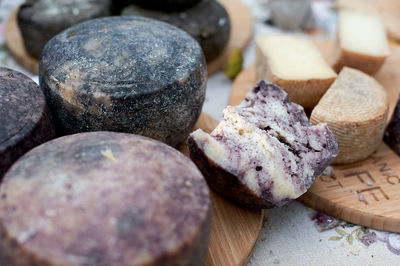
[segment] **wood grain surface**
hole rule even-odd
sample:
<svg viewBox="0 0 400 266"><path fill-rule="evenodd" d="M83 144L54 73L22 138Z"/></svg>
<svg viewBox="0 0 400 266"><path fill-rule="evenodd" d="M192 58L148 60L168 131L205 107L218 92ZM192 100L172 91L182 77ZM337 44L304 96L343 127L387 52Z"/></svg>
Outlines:
<svg viewBox="0 0 400 266"><path fill-rule="evenodd" d="M382 143L376 152L365 160L354 164L334 166L333 176L322 176L318 178L308 192L298 200L313 208L349 222L381 230L400 232L400 159L386 144ZM400 46L390 45L390 54L380 71L373 77L387 90L389 101L389 119L392 115L400 90ZM255 66L253 65L240 73L234 82L230 97L229 104L236 105L242 100L249 89L253 87L256 82L255 75ZM333 53L333 42L329 41L317 44L325 58L329 60Z"/></svg>
<svg viewBox="0 0 400 266"><path fill-rule="evenodd" d="M243 52L248 45L251 38L253 29L253 20L249 10L245 5L238 0L219 0L225 7L231 19L231 32L229 41L225 50L220 56L207 64L208 75L210 75L219 71L225 67L226 60L233 48L238 48ZM26 52L16 18L18 8L11 12L5 28L6 42L9 51L18 63L24 68L33 74L38 76L38 60L32 57Z"/></svg>
<svg viewBox="0 0 400 266"><path fill-rule="evenodd" d="M264 214L263 210L249 210L241 208L222 198L211 190L212 208L213 214L210 241L205 266L233 265L245 265L249 260L258 238L261 231ZM214 129L217 124L215 120L206 114L202 113L194 129L200 128L209 133ZM186 144L182 144L180 149L184 154L188 155L188 150Z"/></svg>

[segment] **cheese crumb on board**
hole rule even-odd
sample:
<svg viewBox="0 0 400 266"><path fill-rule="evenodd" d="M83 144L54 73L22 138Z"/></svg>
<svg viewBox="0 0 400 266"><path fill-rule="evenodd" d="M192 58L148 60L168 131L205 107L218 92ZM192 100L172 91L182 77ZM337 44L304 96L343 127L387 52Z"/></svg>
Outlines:
<svg viewBox="0 0 400 266"><path fill-rule="evenodd" d="M257 80L264 79L278 85L286 91L292 101L301 105L305 108L313 108L318 102L318 101L336 78L336 74L331 67L327 64L319 51L311 41L303 38L287 35L258 35L256 38L256 76Z"/></svg>
<svg viewBox="0 0 400 266"><path fill-rule="evenodd" d="M374 79L361 71L346 67L342 70L335 81L314 109L310 119L312 123L318 123L325 122L335 135L339 143L340 150L338 155L333 162L336 163L352 163L366 158L377 149L382 140L388 112L388 101L386 92L380 84Z"/></svg>
<svg viewBox="0 0 400 266"><path fill-rule="evenodd" d="M388 43L385 28L380 16L372 13L365 13L347 10L342 10L339 15L338 31L336 49L334 69L338 72L341 70L343 66L347 66L358 69L368 74L374 74L379 70L389 53Z"/></svg>

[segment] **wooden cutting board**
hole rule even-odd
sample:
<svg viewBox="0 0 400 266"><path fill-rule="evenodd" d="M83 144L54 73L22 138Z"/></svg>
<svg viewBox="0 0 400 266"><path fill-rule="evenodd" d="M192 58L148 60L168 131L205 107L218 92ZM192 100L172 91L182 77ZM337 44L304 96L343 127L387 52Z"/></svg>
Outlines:
<svg viewBox="0 0 400 266"><path fill-rule="evenodd" d="M261 231L264 214L263 210L250 210L241 208L224 199L211 190L212 208L213 214L209 247L205 265L208 266L231 265L245 265L249 260L258 238ZM194 129L200 128L209 133L214 129L217 123L214 119L207 115L202 113ZM188 150L186 144L182 144L180 149L184 154L188 155Z"/></svg>
<svg viewBox="0 0 400 266"><path fill-rule="evenodd" d="M208 75L210 75L223 69L225 65L227 57L231 52L233 48L239 48L242 52L246 48L251 38L253 29L253 20L249 10L245 5L238 0L219 0L225 7L231 19L231 32L229 41L225 50L220 56L207 64ZM33 74L38 76L38 60L32 57L26 52L18 25L16 16L17 14L18 8L11 12L5 28L6 43L10 53L21 66Z"/></svg>
<svg viewBox="0 0 400 266"><path fill-rule="evenodd" d="M308 192L299 199L303 203L320 211L349 222L381 230L396 232L400 232L400 158L383 142L377 152L362 162L346 165L334 166L333 176L322 176L317 179ZM390 54L382 68L374 77L384 86L388 93L390 104L389 114L391 118L400 90L400 45L391 45ZM230 105L236 105L241 102L248 90L255 86L255 64L240 73L234 82L229 101ZM325 42L317 44L324 56L328 61L333 52L333 42Z"/></svg>

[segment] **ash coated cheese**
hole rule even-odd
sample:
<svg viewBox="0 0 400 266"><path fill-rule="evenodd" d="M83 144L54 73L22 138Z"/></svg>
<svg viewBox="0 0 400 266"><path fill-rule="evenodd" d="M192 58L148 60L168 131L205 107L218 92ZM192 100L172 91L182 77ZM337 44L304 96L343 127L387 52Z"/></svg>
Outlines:
<svg viewBox="0 0 400 266"><path fill-rule="evenodd" d="M54 131L50 115L47 109L44 96L37 84L28 77L21 73L7 68L0 67L0 178L4 175L8 168L21 156L32 148L53 138L54 136Z"/></svg>
<svg viewBox="0 0 400 266"><path fill-rule="evenodd" d="M163 21L173 25L185 31L198 41L202 48L207 61L208 62L214 59L222 53L229 39L230 31L230 19L228 14L223 6L215 0L204 0L199 3L189 8L174 12L167 12L142 8L136 5L131 5L127 7L122 11L122 15L146 17Z"/></svg>
<svg viewBox="0 0 400 266"><path fill-rule="evenodd" d="M21 266L46 265L50 266L61 265L77 266L100 265L126 266L131 265L203 265L208 245L211 217L211 208L208 188L204 179L194 164L185 156L169 146L151 139L131 134L110 132L89 132L62 137L44 144L34 149L17 161L4 178L0 190L0 264Z"/></svg>
<svg viewBox="0 0 400 266"><path fill-rule="evenodd" d="M298 37L287 35L258 35L256 38L256 76L257 80L264 79L276 84L287 92L291 100L307 109L312 109L323 95L335 79L337 75L324 60L320 52L311 41Z"/></svg>
<svg viewBox="0 0 400 266"><path fill-rule="evenodd" d="M203 0L130 0L131 3L139 5L146 8L154 10L171 11L180 11L191 7L200 2L205 1ZM124 0L119 0L122 1Z"/></svg>
<svg viewBox="0 0 400 266"><path fill-rule="evenodd" d="M400 157L400 97L399 97L392 117L385 131L384 136L384 140L392 150L394 150Z"/></svg>
<svg viewBox="0 0 400 266"><path fill-rule="evenodd" d="M60 135L88 131L118 131L138 134L150 137L174 146L185 140L197 120L204 102L207 74L204 56L198 43L185 32L171 25L151 19L120 16L92 20L72 27L55 37L46 46L39 61L39 79L55 121L56 129Z"/></svg>
<svg viewBox="0 0 400 266"><path fill-rule="evenodd" d="M329 127L335 135L338 141L340 149L339 153L333 162L338 164L341 163L352 163L366 158L374 152L381 143L387 119L388 109L388 104L387 93L383 88L375 79L360 71L352 68L344 67L338 76L336 80L322 98L312 112L310 119L312 123L327 123Z"/></svg>
<svg viewBox="0 0 400 266"><path fill-rule="evenodd" d="M388 42L384 25L379 15L368 13L363 13L355 11L345 10L341 10L339 16L338 31L336 45L334 69L338 72L342 69L343 66L346 66L358 69L368 74L374 74L379 70L389 53Z"/></svg>
<svg viewBox="0 0 400 266"><path fill-rule="evenodd" d="M253 208L266 208L281 206L305 193L315 180L325 169L338 152L338 146L335 138L325 123L313 126L308 120L302 107L290 101L287 94L280 88L273 84L260 81L238 106L228 106L224 111L224 117L210 135L199 129L189 135L188 142L191 157L205 176L210 186L220 194L241 205Z"/></svg>
<svg viewBox="0 0 400 266"><path fill-rule="evenodd" d="M29 54L38 59L46 43L53 37L69 27L87 20L111 15L111 5L110 0L26 0L19 9L17 14L19 28L21 32L26 50Z"/></svg>

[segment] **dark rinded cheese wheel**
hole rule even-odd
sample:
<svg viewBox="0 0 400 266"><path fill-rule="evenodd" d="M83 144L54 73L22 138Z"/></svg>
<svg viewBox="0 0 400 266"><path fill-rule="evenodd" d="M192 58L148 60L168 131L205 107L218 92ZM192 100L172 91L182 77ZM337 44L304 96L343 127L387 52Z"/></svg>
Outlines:
<svg viewBox="0 0 400 266"><path fill-rule="evenodd" d="M21 73L7 68L0 67L0 179L15 160L34 147L53 138L54 136L54 130L52 125L50 116L46 107L44 96L37 84L28 77Z"/></svg>
<svg viewBox="0 0 400 266"><path fill-rule="evenodd" d="M208 245L211 217L211 208L208 187L200 172L190 160L176 150L160 142L144 137L125 133L105 132L90 132L77 134L59 138L36 148L17 161L5 176L0 189L0 265L68 265L72 266L101 265L203 265Z"/></svg>
<svg viewBox="0 0 400 266"><path fill-rule="evenodd" d="M59 134L67 134L86 131L118 131L139 134L153 138L174 146L182 142L190 132L200 113L204 101L207 75L205 60L201 49L197 42L185 32L171 25L146 18L128 17L110 17L89 21L72 27L55 37L46 46L39 61L39 72L40 84L48 101Z"/></svg>
<svg viewBox="0 0 400 266"><path fill-rule="evenodd" d="M125 7L131 4L136 4L148 9L155 10L166 11L170 12L177 11L181 11L190 7L204 0L112 0L113 4L113 5L118 8L115 10L120 10Z"/></svg>
<svg viewBox="0 0 400 266"><path fill-rule="evenodd" d="M394 150L400 157L400 96L399 96L393 115L389 124L388 125L384 134L384 140L389 146L392 150Z"/></svg>
<svg viewBox="0 0 400 266"><path fill-rule="evenodd" d="M167 12L145 9L135 5L131 5L127 7L122 11L122 15L147 17L163 21L171 24L185 31L198 41L203 50L205 57L208 62L216 58L224 49L229 39L230 31L230 18L224 7L216 1L212 0L204 0L190 8L177 12Z"/></svg>
<svg viewBox="0 0 400 266"><path fill-rule="evenodd" d="M42 50L47 42L56 35L69 27L87 20L99 17L109 16L111 13L111 5L110 0L28 0L23 4L22 4L18 12L18 23L24 42L25 47L28 53L35 58L39 58Z"/></svg>

